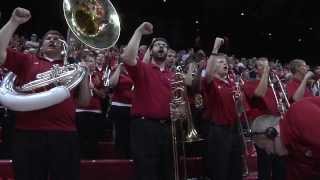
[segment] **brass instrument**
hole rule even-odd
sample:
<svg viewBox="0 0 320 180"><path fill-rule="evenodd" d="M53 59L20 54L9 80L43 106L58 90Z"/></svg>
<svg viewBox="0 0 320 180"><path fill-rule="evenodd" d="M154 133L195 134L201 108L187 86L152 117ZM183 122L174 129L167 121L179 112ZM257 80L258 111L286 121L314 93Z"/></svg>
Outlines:
<svg viewBox="0 0 320 180"><path fill-rule="evenodd" d="M290 104L285 91L282 83L277 74L273 72L270 72L269 79L269 84L273 92L274 97L276 102L276 104L281 116L282 119L284 115L290 107ZM275 85L272 80L273 78L276 82L279 90L277 92Z"/></svg>
<svg viewBox="0 0 320 180"><path fill-rule="evenodd" d="M239 125L240 132L242 137L242 139L244 146L244 150L245 154L249 154L247 143L247 142L251 142L252 144L252 140L251 139L247 139L247 137L251 137L252 133L252 130L250 126L248 118L246 112L244 104L243 93L242 88L244 84L244 81L242 80L241 76L234 75L235 82L235 86L233 94L233 99L235 104L235 108ZM243 176L247 176L249 174L249 170L247 161L243 154L244 169ZM245 124L246 127L244 127L241 121L241 118L243 117Z"/></svg>
<svg viewBox="0 0 320 180"><path fill-rule="evenodd" d="M106 87L110 87L110 83L111 69L110 65L108 65L108 67L107 65L103 74L102 80L103 80L105 88Z"/></svg>
<svg viewBox="0 0 320 180"><path fill-rule="evenodd" d="M19 87L14 87L14 83L16 76L11 72L6 75L0 86L0 103L12 110L19 111L31 111L46 108L59 103L63 101L71 95L69 91L80 83L85 75L87 70L79 64L68 64L67 59L71 51L75 48L73 44L68 44L64 40L60 39L54 43L62 43L63 47L61 54L64 59L64 66L53 66L51 69L36 76L37 79ZM118 40L120 33L120 24L119 17L113 6L109 1L99 0L63 0L63 9L64 15L70 30L74 33L68 33L68 39L70 43L71 35L73 35L84 44L87 46L98 49L105 49L114 45ZM34 93L32 92L38 92L39 88L52 85L55 87L46 92Z"/></svg>
<svg viewBox="0 0 320 180"><path fill-rule="evenodd" d="M86 45L93 48L100 49L106 49L113 46L117 41L120 35L120 22L118 14L113 6L110 1L104 0L63 0L63 10L65 18L70 29L79 40Z"/></svg>
<svg viewBox="0 0 320 180"><path fill-rule="evenodd" d="M203 140L199 136L197 131L194 126L192 119L190 105L188 101L186 88L184 80L184 75L181 66L177 66L175 74L171 83L172 95L170 105L171 128L172 138L173 157L174 169L174 176L175 180L182 180L187 179L186 156L185 147L185 143L193 142ZM182 155L180 159L178 150L179 140L181 141L181 147ZM183 169L180 169L180 160L182 160ZM181 135L181 137L178 137L179 132ZM182 129L186 126L186 130ZM180 129L177 128L180 127Z"/></svg>

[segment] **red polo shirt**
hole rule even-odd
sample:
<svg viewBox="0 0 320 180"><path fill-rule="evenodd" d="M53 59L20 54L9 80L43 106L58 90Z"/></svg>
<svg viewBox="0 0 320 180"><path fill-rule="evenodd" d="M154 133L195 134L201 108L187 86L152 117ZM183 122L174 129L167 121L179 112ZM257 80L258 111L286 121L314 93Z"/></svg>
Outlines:
<svg viewBox="0 0 320 180"><path fill-rule="evenodd" d="M132 90L133 86L133 82L131 78L128 75L121 73L119 79L118 83L114 90L114 92L112 96L112 101L114 102L118 102L127 104L131 104L132 102L133 91Z"/></svg>
<svg viewBox="0 0 320 180"><path fill-rule="evenodd" d="M47 108L35 111L23 112L16 112L16 128L26 130L48 130L71 131L76 131L75 122L75 112L76 104L73 98L71 97L61 103ZM52 67L53 63L51 63L37 56L22 53L11 50L7 50L7 58L4 67L13 72L17 75L16 85L21 85L29 82L35 79L37 74L48 70Z"/></svg>
<svg viewBox="0 0 320 180"><path fill-rule="evenodd" d="M293 96L296 91L300 85L301 83L301 81L295 78L292 79L292 80L288 82L287 87L288 98L290 102L293 102ZM313 96L313 95L310 89L306 87L304 95L304 97L309 97Z"/></svg>
<svg viewBox="0 0 320 180"><path fill-rule="evenodd" d="M93 95L90 99L89 105L84 107L82 106L81 106L77 109L86 110L94 110L101 111L102 109L102 99L98 96L92 91ZM91 80L93 84L95 89L104 89L103 81L102 80L103 72L101 71L95 71L91 76Z"/></svg>
<svg viewBox="0 0 320 180"><path fill-rule="evenodd" d="M275 98L271 88L269 86L266 93L264 97L260 98L255 96L254 93L260 81L261 80L253 80L251 81L246 81L245 85L244 86L244 92L251 107L255 107L260 113L255 115L271 114L270 115L278 116L280 115L278 110Z"/></svg>
<svg viewBox="0 0 320 180"><path fill-rule="evenodd" d="M200 84L200 89L201 93L203 96L203 101L204 109L202 115L202 119L206 120L210 120L211 118L211 112L210 108L212 107L210 104L211 101L208 100L208 93L209 93L206 88L207 88L207 84L206 79L207 78L201 77Z"/></svg>
<svg viewBox="0 0 320 180"><path fill-rule="evenodd" d="M173 76L173 73L167 70L161 71L156 65L143 63L142 61L137 61L137 65L133 66L126 65L127 70L134 83L134 89L132 101L132 108L131 112L133 116L143 116L147 118L160 119L166 119L170 117L169 105L171 94L171 89L170 80Z"/></svg>
<svg viewBox="0 0 320 180"><path fill-rule="evenodd" d="M281 135L282 141L285 145L287 149L289 154L288 158L287 163L288 180L309 180L320 179L320 123L319 119L320 109L320 97L309 97L301 100L293 104L280 124Z"/></svg>
<svg viewBox="0 0 320 180"><path fill-rule="evenodd" d="M207 83L205 89L207 92L208 101L207 104L208 105L212 106L208 108L209 113L211 118L210 118L215 124L222 125L231 125L235 124L237 120L237 116L235 110L235 106L233 98L233 91L235 86L234 83L229 81L227 82L221 80L216 78L214 78L211 83Z"/></svg>

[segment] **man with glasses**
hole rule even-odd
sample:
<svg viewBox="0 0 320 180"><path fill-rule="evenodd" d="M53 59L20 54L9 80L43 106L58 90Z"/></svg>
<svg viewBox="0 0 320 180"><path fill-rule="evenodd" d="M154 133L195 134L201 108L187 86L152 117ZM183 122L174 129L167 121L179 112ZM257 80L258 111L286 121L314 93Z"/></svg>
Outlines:
<svg viewBox="0 0 320 180"><path fill-rule="evenodd" d="M132 79L134 84L134 89L133 93L131 114L133 117L130 128L131 138L131 146L132 154L137 170L137 179L142 180L168 180L173 179L172 164L170 126L170 111L169 107L171 92L170 80L174 74L165 67L165 62L168 50L168 42L163 38L156 38L152 43L150 47L150 62L145 62L137 59L140 41L143 35L153 34L153 25L147 22L143 22L136 30L124 51L122 57L129 75Z"/></svg>

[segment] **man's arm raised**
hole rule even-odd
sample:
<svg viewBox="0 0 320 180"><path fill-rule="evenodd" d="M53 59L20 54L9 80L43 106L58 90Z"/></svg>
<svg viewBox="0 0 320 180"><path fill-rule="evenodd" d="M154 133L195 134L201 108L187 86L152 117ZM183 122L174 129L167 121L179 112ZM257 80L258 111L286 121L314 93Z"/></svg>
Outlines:
<svg viewBox="0 0 320 180"><path fill-rule="evenodd" d="M210 56L207 62L206 70L207 82L208 83L210 83L213 79L214 75L216 72L216 62L218 57L218 53L220 48L224 42L225 41L221 38L217 37L215 40L215 42Z"/></svg>
<svg viewBox="0 0 320 180"><path fill-rule="evenodd" d="M24 23L28 21L31 17L31 15L29 11L27 9L21 8L20 9L19 7L14 10L10 19L0 30L0 40L1 38L0 45L0 65L4 64L6 60L7 55L7 51L6 50L11 39L15 31L18 27L19 25Z"/></svg>
<svg viewBox="0 0 320 180"><path fill-rule="evenodd" d="M138 54L139 45L142 37L144 35L152 34L153 32L153 26L151 23L147 22L143 22L135 31L123 53L121 56L122 56L122 58L126 64L133 66L137 64L137 62L136 58Z"/></svg>

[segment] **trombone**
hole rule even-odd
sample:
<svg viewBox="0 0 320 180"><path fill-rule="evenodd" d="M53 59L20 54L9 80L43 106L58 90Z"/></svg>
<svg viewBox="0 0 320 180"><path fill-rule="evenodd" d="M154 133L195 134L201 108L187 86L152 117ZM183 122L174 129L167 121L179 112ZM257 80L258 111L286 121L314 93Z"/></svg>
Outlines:
<svg viewBox="0 0 320 180"><path fill-rule="evenodd" d="M244 84L244 82L240 75L234 75L235 77L235 87L233 95L234 105L235 103L235 108L239 125L239 129L241 134L244 147L244 151L245 155L249 154L248 145L247 147L247 142L252 142L252 140L248 140L245 138L253 136L252 135L252 130L249 124L249 120L248 119L243 101L243 93L242 88ZM243 176L247 176L249 173L248 163L245 157L243 155L244 171ZM245 123L246 129L244 128L241 118L243 117Z"/></svg>
<svg viewBox="0 0 320 180"><path fill-rule="evenodd" d="M171 123L172 145L173 156L174 172L174 180L186 180L187 178L186 156L185 143L189 143L203 140L199 136L199 135L193 123L190 106L187 95L187 92L184 80L184 75L181 66L177 66L176 71L172 80L171 85L171 90L170 113ZM178 151L179 139L181 143L181 151L182 155L180 157ZM180 111L182 107L183 111L183 114L176 114L175 112ZM182 137L177 137L179 133ZM183 162L180 165L180 159ZM182 170L180 167L182 164Z"/></svg>
<svg viewBox="0 0 320 180"><path fill-rule="evenodd" d="M281 81L276 73L271 71L269 77L268 81L273 93L277 107L282 119L285 114L290 107L290 103L287 97L286 93L284 89L284 87ZM280 91L280 92L277 93L273 79L275 80Z"/></svg>

